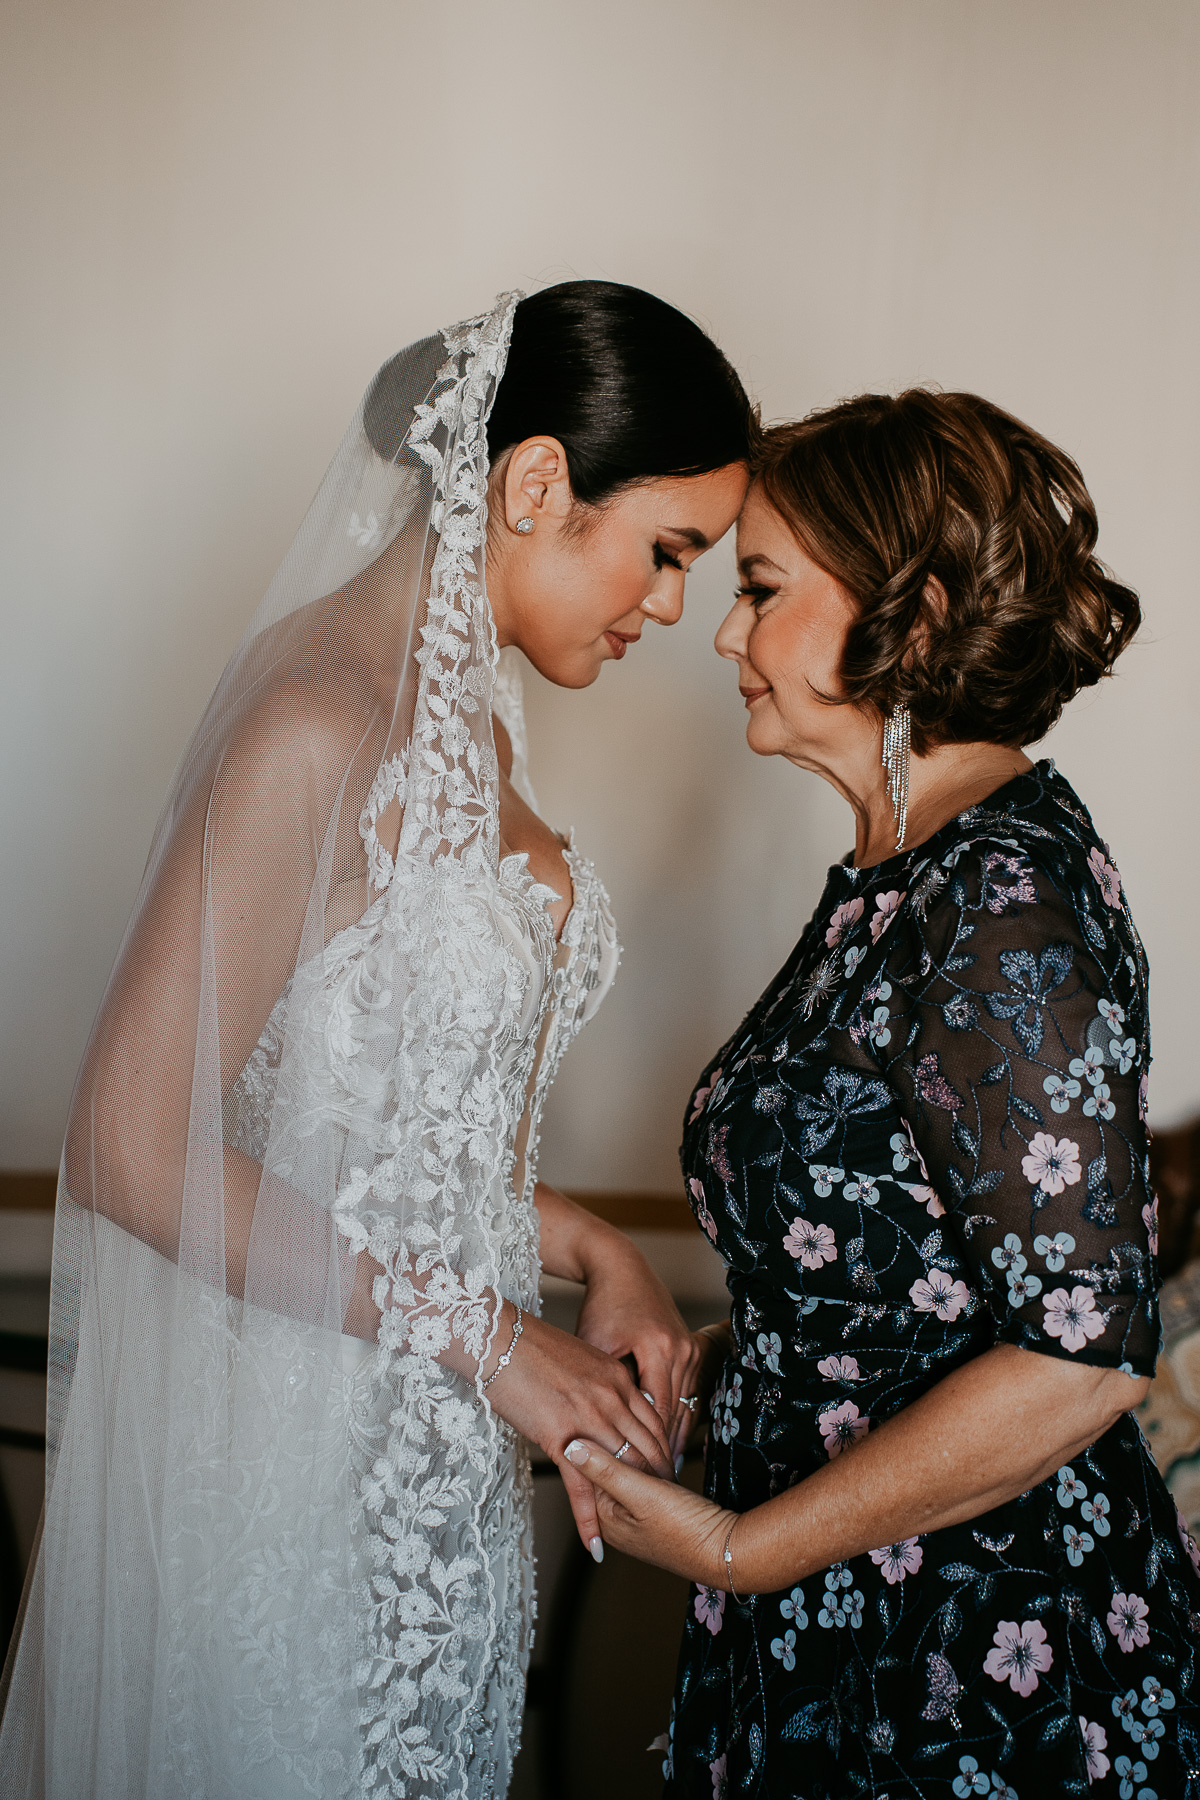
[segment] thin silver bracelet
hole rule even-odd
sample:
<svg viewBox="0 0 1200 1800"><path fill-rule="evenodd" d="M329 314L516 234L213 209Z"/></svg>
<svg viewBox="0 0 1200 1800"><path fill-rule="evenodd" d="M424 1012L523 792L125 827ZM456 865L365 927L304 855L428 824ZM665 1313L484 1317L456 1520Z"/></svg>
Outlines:
<svg viewBox="0 0 1200 1800"><path fill-rule="evenodd" d="M734 1530L739 1522L741 1515L735 1515L726 1534L722 1555L723 1564L729 1592L735 1603L741 1604L741 1597L736 1593L733 1582L731 1541Z"/></svg>
<svg viewBox="0 0 1200 1800"><path fill-rule="evenodd" d="M481 1383L481 1391L485 1391L497 1377L511 1362L519 1338L523 1329L523 1312L520 1306L516 1304L516 1314L511 1341L507 1351L500 1356L496 1367L490 1376Z"/></svg>

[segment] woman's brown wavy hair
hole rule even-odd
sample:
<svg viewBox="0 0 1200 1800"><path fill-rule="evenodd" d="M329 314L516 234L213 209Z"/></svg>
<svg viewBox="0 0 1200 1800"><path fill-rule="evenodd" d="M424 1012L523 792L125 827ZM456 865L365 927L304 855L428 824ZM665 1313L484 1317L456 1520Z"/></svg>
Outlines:
<svg viewBox="0 0 1200 1800"><path fill-rule="evenodd" d="M1074 694L1105 676L1138 629L1142 615L1135 592L1113 580L1095 556L1098 518L1075 461L1023 423L975 394L911 389L897 396L866 394L763 433L754 471L764 493L809 555L848 589L861 611L847 638L841 674L844 699L886 714L899 703L911 708L913 746L919 753L938 743L976 741L1023 745L1044 737Z"/></svg>

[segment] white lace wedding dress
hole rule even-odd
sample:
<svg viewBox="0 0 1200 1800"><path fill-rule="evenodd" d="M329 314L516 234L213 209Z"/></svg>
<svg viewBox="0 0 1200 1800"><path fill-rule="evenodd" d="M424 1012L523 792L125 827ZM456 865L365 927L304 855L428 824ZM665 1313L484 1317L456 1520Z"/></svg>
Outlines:
<svg viewBox="0 0 1200 1800"><path fill-rule="evenodd" d="M355 1431L351 1455L332 1442L323 1480L328 1506L353 1515L360 1666L369 1700L360 1719L366 1748L365 1793L490 1796L503 1791L517 1746L534 1611L528 1455L514 1431L492 1416L495 1436L483 1445L475 1386L425 1359L406 1358L398 1381L395 1358L346 1337L341 1358ZM538 1221L533 1199L541 1112L563 1054L609 990L620 956L608 898L591 865L568 840L563 853L574 896L559 942L545 904L553 892L530 879L523 855L503 858L493 892L475 898L475 931L456 940L462 986L504 992L507 1018L497 1042L497 1082L504 1109L502 1195L491 1222L497 1288L535 1314L539 1307ZM312 1478L313 1443L289 1443L286 1397L310 1376L297 1336L279 1319L259 1351L259 1380L275 1395L278 1504L265 1520L253 1509L232 1519L223 1496L208 1519L190 1521L210 1546L218 1530L244 1575L237 1584L244 1656L235 1760L288 1770L278 1785L253 1791L290 1800L307 1765L313 1793L322 1793L320 1763L334 1737L321 1726L330 1704L328 1645L317 1645L304 1672L272 1662L269 1627L281 1556L319 1554L322 1540ZM374 1074L356 1059L359 994L371 981L399 880L377 843L368 805L363 837L389 884L365 916L326 947L310 1064L293 1072L286 1113L280 1111L279 1045L273 1016L225 1105L230 1141L260 1162L268 1159L267 1129L283 1144L327 1109L355 1114L357 1085ZM428 1081L453 1088L462 1050L455 1034L479 1035L481 1012L461 1006L451 1029L420 1044ZM519 685L507 668L497 683L495 710L515 746L513 782L529 803ZM464 1721L463 1641L489 1642L489 1664ZM297 1454L306 1460L303 1512L288 1516L287 1462ZM331 1021L343 1055L329 1055ZM462 1481L461 1459L474 1465L475 1480ZM425 1314L437 1344L438 1307ZM322 1584L310 1563L304 1585ZM336 1552L326 1579L340 1579ZM286 1153L272 1164L286 1175Z"/></svg>
<svg viewBox="0 0 1200 1800"><path fill-rule="evenodd" d="M562 1053L612 981L618 954L608 902L589 864L565 846L573 902L560 940L523 857L502 854L494 714L514 744L513 783L529 802L518 677L498 650L485 582L488 411L503 372L516 295L402 353L373 382L273 584L225 671L177 773L73 1098L57 1208L51 1309L46 1510L0 1736L0 1794L18 1800L489 1800L505 1794L518 1737L533 1606L527 1459L480 1385L440 1359L478 1371L492 1355L498 1294L537 1309L539 1264L533 1189L541 1109ZM362 1253L376 1261L377 1343L344 1331ZM383 814L400 823L394 859L376 831Z"/></svg>

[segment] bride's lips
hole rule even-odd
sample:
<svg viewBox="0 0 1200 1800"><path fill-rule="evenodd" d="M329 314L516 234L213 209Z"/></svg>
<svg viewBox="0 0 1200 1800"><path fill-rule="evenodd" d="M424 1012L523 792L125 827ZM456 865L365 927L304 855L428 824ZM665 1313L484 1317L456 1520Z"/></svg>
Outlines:
<svg viewBox="0 0 1200 1800"><path fill-rule="evenodd" d="M743 697L746 707L750 708L753 704L771 691L770 685L765 685L751 688L739 687L739 691Z"/></svg>
<svg viewBox="0 0 1200 1800"><path fill-rule="evenodd" d="M614 659L619 660L624 657L628 644L638 642L638 634L622 634L612 630L607 630L603 634L611 649Z"/></svg>

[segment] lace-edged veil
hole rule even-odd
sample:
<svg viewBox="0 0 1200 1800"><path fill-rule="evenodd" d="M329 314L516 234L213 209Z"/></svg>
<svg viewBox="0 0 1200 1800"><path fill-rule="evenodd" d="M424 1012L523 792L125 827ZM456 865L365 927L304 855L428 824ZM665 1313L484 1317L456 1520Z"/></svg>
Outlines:
<svg viewBox="0 0 1200 1800"><path fill-rule="evenodd" d="M513 974L483 950L494 931L486 894L502 878L492 706L499 662L484 584L488 413L503 370L517 295L504 295L488 313L410 347L383 369L356 415L285 560L221 679L176 775L73 1098L59 1190L53 1272L46 1513L0 1740L0 1788L7 1794L160 1796L475 1792L470 1771L503 1754L495 1702L481 1688L503 1601L484 1554L479 1495L504 1425L436 1360L453 1335L476 1363L490 1347L506 1176L496 1060ZM377 1345L345 1328L361 1252L384 1267L373 1294L384 1315ZM375 1524L369 1537L347 1495L356 1482ZM402 1400L381 1406L388 1371L400 1367ZM536 1288L535 1254L516 1283Z"/></svg>

